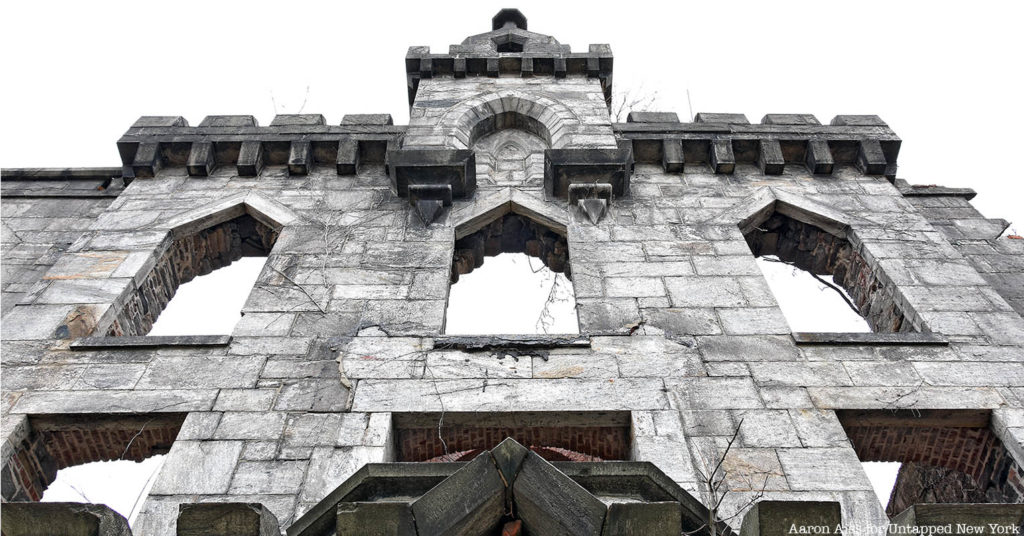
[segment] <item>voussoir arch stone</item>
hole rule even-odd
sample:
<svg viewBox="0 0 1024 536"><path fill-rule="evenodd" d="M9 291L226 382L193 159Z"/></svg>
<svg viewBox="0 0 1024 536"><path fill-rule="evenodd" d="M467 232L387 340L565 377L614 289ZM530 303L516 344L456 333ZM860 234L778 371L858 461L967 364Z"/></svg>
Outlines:
<svg viewBox="0 0 1024 536"><path fill-rule="evenodd" d="M438 125L446 132L445 145L456 149L468 149L478 139L506 126L501 123L511 121L511 126L532 132L546 141L550 148L561 148L567 146L566 134L572 130L572 125L582 125L581 118L566 105L550 97L513 91L497 91L469 98L452 107L440 120Z"/></svg>

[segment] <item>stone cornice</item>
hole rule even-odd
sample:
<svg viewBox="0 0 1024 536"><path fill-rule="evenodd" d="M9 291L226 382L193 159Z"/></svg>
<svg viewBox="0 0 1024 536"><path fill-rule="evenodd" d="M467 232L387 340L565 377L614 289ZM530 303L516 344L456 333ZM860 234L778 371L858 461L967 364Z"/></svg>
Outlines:
<svg viewBox="0 0 1024 536"><path fill-rule="evenodd" d="M629 122L612 124L616 136L632 142L636 161L644 163L661 163L668 172L682 172L687 164L710 165L716 173L732 173L737 163L757 164L767 176L781 174L787 164L800 164L817 174L831 174L834 164L854 164L866 175L883 175L891 180L895 178L901 139L877 116L839 115L828 125L821 125L812 114L768 114L757 124L750 124L742 114L697 114L694 122L679 122L674 113L654 112L631 113Z"/></svg>

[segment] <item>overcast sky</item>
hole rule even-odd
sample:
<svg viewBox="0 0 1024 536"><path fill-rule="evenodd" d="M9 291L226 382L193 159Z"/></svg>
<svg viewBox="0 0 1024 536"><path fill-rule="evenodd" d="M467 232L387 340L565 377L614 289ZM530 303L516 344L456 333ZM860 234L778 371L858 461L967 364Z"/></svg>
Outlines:
<svg viewBox="0 0 1024 536"><path fill-rule="evenodd" d="M657 92L662 109L689 116L685 89L691 92L693 111L739 112L756 122L766 113L814 113L825 123L837 114L878 114L904 139L899 174L913 183L973 187L980 193L975 203L989 216L1024 222L1024 186L1017 160L1017 131L1024 120L1020 81L1024 3L979 1L948 3L869 1L847 2L519 2L515 3L528 18L530 30L552 35L579 51L591 43L610 43L615 54L615 87ZM305 99L305 112L322 113L333 124L345 113L388 112L401 124L408 118L403 59L408 45L428 45L440 53L469 35L490 30L490 19L504 3L482 2L183 2L9 2L5 7L0 40L5 51L0 164L5 167L118 165L115 141L140 115L183 115L194 125L208 114L253 114L265 125L276 112L296 112Z"/></svg>

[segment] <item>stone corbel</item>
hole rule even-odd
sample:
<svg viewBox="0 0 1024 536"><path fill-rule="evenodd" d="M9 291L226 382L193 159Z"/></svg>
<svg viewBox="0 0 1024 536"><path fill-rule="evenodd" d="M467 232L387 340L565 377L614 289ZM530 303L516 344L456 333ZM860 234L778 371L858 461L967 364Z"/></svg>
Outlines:
<svg viewBox="0 0 1024 536"><path fill-rule="evenodd" d="M612 200L612 185L605 183L578 183L569 185L568 190L569 210L576 210L587 217L592 224L598 224L607 212Z"/></svg>

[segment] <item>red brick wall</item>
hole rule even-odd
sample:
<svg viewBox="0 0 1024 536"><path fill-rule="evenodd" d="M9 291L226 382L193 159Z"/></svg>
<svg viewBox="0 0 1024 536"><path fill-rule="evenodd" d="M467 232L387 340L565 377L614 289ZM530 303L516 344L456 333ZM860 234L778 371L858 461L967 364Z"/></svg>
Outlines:
<svg viewBox="0 0 1024 536"><path fill-rule="evenodd" d="M899 462L906 464L901 469L889 509L890 516L918 502L1024 502L1024 485L1020 477L1024 473L989 426L977 424L943 426L940 422L922 426L919 419L908 417L901 423L899 419L889 418L888 422L871 424L844 422L844 428L858 456L862 461ZM948 415L955 417L957 412L949 410Z"/></svg>
<svg viewBox="0 0 1024 536"><path fill-rule="evenodd" d="M141 461L153 455L166 453L174 442L184 418L184 414L163 414L154 416L97 416L93 415L32 417L29 422L30 431L0 470L2 485L2 497L4 501L38 501L45 489L54 479L59 469L91 462L123 459Z"/></svg>

